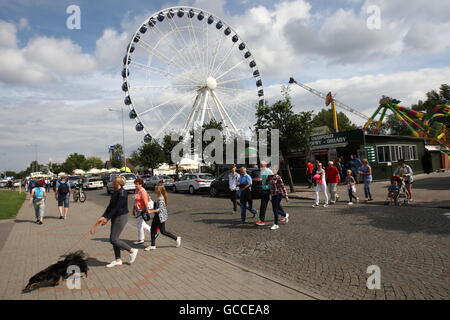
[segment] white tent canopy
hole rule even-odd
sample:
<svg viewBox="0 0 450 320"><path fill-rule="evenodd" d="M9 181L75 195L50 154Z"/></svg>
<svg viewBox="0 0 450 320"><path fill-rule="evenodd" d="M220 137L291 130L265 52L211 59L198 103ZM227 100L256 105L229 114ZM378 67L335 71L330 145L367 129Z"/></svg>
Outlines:
<svg viewBox="0 0 450 320"><path fill-rule="evenodd" d="M112 168L108 170L110 171L108 172L113 173L120 172L120 169L116 168Z"/></svg>
<svg viewBox="0 0 450 320"><path fill-rule="evenodd" d="M85 171L81 169L75 169L74 171L73 169L73 174L80 175L85 174Z"/></svg>
<svg viewBox="0 0 450 320"><path fill-rule="evenodd" d="M100 170L96 168L93 168L91 169L86 173L91 174L97 174L101 173L101 170Z"/></svg>

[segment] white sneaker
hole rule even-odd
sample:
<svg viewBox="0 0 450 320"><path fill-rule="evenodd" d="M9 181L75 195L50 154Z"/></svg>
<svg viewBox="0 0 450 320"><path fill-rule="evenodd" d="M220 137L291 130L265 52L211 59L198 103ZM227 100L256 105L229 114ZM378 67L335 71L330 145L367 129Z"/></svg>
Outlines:
<svg viewBox="0 0 450 320"><path fill-rule="evenodd" d="M279 226L275 224L269 229L274 230L280 229L279 228Z"/></svg>
<svg viewBox="0 0 450 320"><path fill-rule="evenodd" d="M336 194L336 203L338 201L340 197L338 196L340 195Z"/></svg>
<svg viewBox="0 0 450 320"><path fill-rule="evenodd" d="M286 225L289 221L289 215L290 214L286 213L285 221Z"/></svg>
<svg viewBox="0 0 450 320"><path fill-rule="evenodd" d="M314 208L318 208L320 206L316 204L315 204L311 206Z"/></svg>
<svg viewBox="0 0 450 320"><path fill-rule="evenodd" d="M113 261L107 265L106 266L107 268L111 268L117 266L122 265L122 264L121 260L120 262L118 262L115 260Z"/></svg>
<svg viewBox="0 0 450 320"><path fill-rule="evenodd" d="M138 249L134 249L133 253L130 253L130 258L129 263L131 264L135 261L139 250Z"/></svg>
<svg viewBox="0 0 450 320"><path fill-rule="evenodd" d="M324 204L323 207L325 207L325 208L330 206L328 204Z"/></svg>
<svg viewBox="0 0 450 320"><path fill-rule="evenodd" d="M353 202L349 202L348 205L353 205Z"/></svg>
<svg viewBox="0 0 450 320"><path fill-rule="evenodd" d="M335 204L335 201L330 201L331 204Z"/></svg>
<svg viewBox="0 0 450 320"><path fill-rule="evenodd" d="M181 237L177 237L176 242L176 246L177 248L181 246Z"/></svg>
<svg viewBox="0 0 450 320"><path fill-rule="evenodd" d="M144 249L145 251L154 250L156 249L156 246L149 246Z"/></svg>
<svg viewBox="0 0 450 320"><path fill-rule="evenodd" d="M132 243L138 245L141 244L142 244L146 241L144 240L139 240L141 241L136 241Z"/></svg>

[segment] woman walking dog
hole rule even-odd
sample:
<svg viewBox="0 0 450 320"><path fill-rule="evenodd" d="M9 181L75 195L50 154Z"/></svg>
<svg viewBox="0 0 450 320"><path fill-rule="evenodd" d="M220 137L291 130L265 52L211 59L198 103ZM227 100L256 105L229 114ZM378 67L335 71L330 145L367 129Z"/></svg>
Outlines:
<svg viewBox="0 0 450 320"><path fill-rule="evenodd" d="M111 226L110 241L113 246L115 256L115 260L105 266L109 268L122 265L121 254L121 250L124 250L130 253L129 262L130 264L134 262L138 253L138 249L131 248L127 243L119 239L120 235L124 229L127 223L129 210L128 209L128 195L127 191L123 189L126 181L123 176L116 176L113 183L114 191L111 196L111 200L102 217L98 219L94 227L98 225L106 225L109 219L111 222Z"/></svg>
<svg viewBox="0 0 450 320"><path fill-rule="evenodd" d="M158 227L161 234L171 238L176 241L176 247L180 247L181 243L181 237L178 237L169 232L165 228L165 224L168 218L168 214L167 209L168 200L167 193L165 187L161 185L155 186L156 201L155 210L149 210L149 213L155 213L151 226L151 245L145 249L145 251L152 250L156 249L156 232Z"/></svg>

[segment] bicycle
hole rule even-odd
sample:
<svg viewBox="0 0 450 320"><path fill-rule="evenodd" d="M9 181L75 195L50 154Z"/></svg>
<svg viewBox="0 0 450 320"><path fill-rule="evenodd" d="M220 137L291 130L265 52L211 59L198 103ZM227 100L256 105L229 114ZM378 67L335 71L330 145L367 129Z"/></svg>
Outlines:
<svg viewBox="0 0 450 320"><path fill-rule="evenodd" d="M87 197L85 192L83 191L82 186L83 185L77 184L73 193L73 199L76 203L79 199L80 203L84 203L86 201Z"/></svg>

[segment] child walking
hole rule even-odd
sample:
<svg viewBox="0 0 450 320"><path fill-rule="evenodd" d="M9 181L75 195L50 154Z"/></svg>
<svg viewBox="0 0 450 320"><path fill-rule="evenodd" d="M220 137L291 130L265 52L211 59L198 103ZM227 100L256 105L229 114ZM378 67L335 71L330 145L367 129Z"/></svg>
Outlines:
<svg viewBox="0 0 450 320"><path fill-rule="evenodd" d="M317 166L317 170L316 173L313 178L316 183L316 191L315 189L316 197L316 201L314 205L311 207L315 208L319 207L320 197L320 192L323 192L325 200L324 207L328 207L329 197L328 199L327 187L325 170L323 168L322 164L319 162Z"/></svg>
<svg viewBox="0 0 450 320"><path fill-rule="evenodd" d="M176 241L176 247L180 247L181 243L181 237L178 237L169 232L165 228L165 224L168 219L168 214L167 209L168 199L166 190L164 186L160 185L155 186L156 201L155 202L155 209L147 211L150 213L155 213L154 217L152 221L151 230L151 245L146 248L145 251L152 250L156 249L156 231L158 227L161 234L171 238Z"/></svg>
<svg viewBox="0 0 450 320"><path fill-rule="evenodd" d="M352 174L352 170L347 170L347 175L345 181L347 188L349 197L349 201L348 205L353 205L353 199L355 199L357 203L359 203L359 199L356 195L356 181Z"/></svg>

